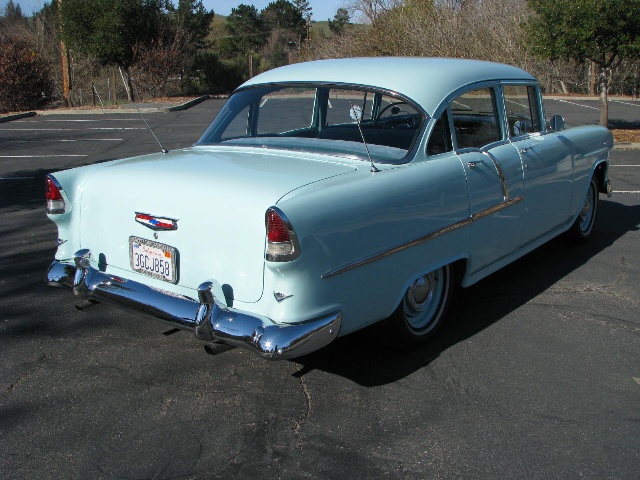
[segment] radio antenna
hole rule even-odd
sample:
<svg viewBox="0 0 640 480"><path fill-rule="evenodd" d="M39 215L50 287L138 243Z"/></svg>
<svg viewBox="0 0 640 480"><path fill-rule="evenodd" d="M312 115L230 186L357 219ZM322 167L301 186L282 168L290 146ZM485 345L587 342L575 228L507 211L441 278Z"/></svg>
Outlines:
<svg viewBox="0 0 640 480"><path fill-rule="evenodd" d="M367 155L371 165L371 173L376 173L380 171L375 165L370 154L369 148L363 133L360 122L360 119L362 115L362 108L359 113L358 111L354 106L352 102L351 98L349 98L349 102L351 106L351 110L353 118L355 118L359 132L366 149Z"/></svg>
<svg viewBox="0 0 640 480"><path fill-rule="evenodd" d="M164 154L168 153L168 150L164 148L158 138L153 131L135 102L132 102L134 106L143 120L148 129L151 133L160 147L161 148L161 152Z"/></svg>
<svg viewBox="0 0 640 480"><path fill-rule="evenodd" d="M160 147L163 154L170 152L166 149L165 149L155 134L143 115L136 102L134 101L131 102L141 117L147 127ZM123 83L128 93L129 91L129 87L127 87L127 83L125 80L124 74L121 67L119 68L120 74L122 78ZM131 81L131 89L133 89L133 85Z"/></svg>

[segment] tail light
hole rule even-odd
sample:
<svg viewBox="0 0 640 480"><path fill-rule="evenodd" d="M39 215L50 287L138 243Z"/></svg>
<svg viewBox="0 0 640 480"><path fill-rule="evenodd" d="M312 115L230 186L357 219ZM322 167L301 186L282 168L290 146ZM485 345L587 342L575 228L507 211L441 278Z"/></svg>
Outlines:
<svg viewBox="0 0 640 480"><path fill-rule="evenodd" d="M297 258L300 254L300 248L296 234L290 222L284 213L276 207L270 207L266 213L266 228L267 244L266 259L270 261L279 262L291 261Z"/></svg>
<svg viewBox="0 0 640 480"><path fill-rule="evenodd" d="M62 188L55 178L49 175L46 179L46 189L47 211L48 214L61 214L65 212L66 205L61 193Z"/></svg>

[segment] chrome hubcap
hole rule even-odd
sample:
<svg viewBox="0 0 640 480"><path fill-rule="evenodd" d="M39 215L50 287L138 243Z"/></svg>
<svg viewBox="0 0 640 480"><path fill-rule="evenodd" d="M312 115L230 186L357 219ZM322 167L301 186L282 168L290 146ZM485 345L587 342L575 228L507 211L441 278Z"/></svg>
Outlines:
<svg viewBox="0 0 640 480"><path fill-rule="evenodd" d="M592 216L593 214L593 210L592 208L594 192L592 187L590 186L589 190L586 196L585 201L580 213L580 227L583 232L589 230Z"/></svg>
<svg viewBox="0 0 640 480"><path fill-rule="evenodd" d="M407 300L412 310L416 312L422 311L431 300L433 297L433 287L434 285L433 272L416 280L412 286L409 289L407 293Z"/></svg>
<svg viewBox="0 0 640 480"><path fill-rule="evenodd" d="M416 279L408 289L404 297L404 316L409 327L417 333L423 334L428 332L435 324L439 314L444 288L444 273L442 268Z"/></svg>

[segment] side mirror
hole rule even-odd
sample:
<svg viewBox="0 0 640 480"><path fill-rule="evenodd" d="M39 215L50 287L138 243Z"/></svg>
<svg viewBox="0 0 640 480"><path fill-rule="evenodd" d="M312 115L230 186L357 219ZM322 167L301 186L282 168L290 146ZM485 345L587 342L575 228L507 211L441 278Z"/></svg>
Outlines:
<svg viewBox="0 0 640 480"><path fill-rule="evenodd" d="M550 119L549 124L549 128L550 130L555 132L563 130L565 127L565 123L564 118L560 115L555 115Z"/></svg>

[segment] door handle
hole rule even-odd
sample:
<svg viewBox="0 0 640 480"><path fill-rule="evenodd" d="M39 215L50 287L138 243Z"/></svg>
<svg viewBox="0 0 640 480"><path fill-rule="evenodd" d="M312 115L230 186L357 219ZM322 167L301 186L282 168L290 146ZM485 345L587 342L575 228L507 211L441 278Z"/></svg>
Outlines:
<svg viewBox="0 0 640 480"><path fill-rule="evenodd" d="M468 167L473 168L477 167L479 164L483 164L484 162L484 160L477 160L473 161L467 161Z"/></svg>
<svg viewBox="0 0 640 480"><path fill-rule="evenodd" d="M521 149L520 148L520 153L523 154L527 153L531 148L532 147L526 147Z"/></svg>

